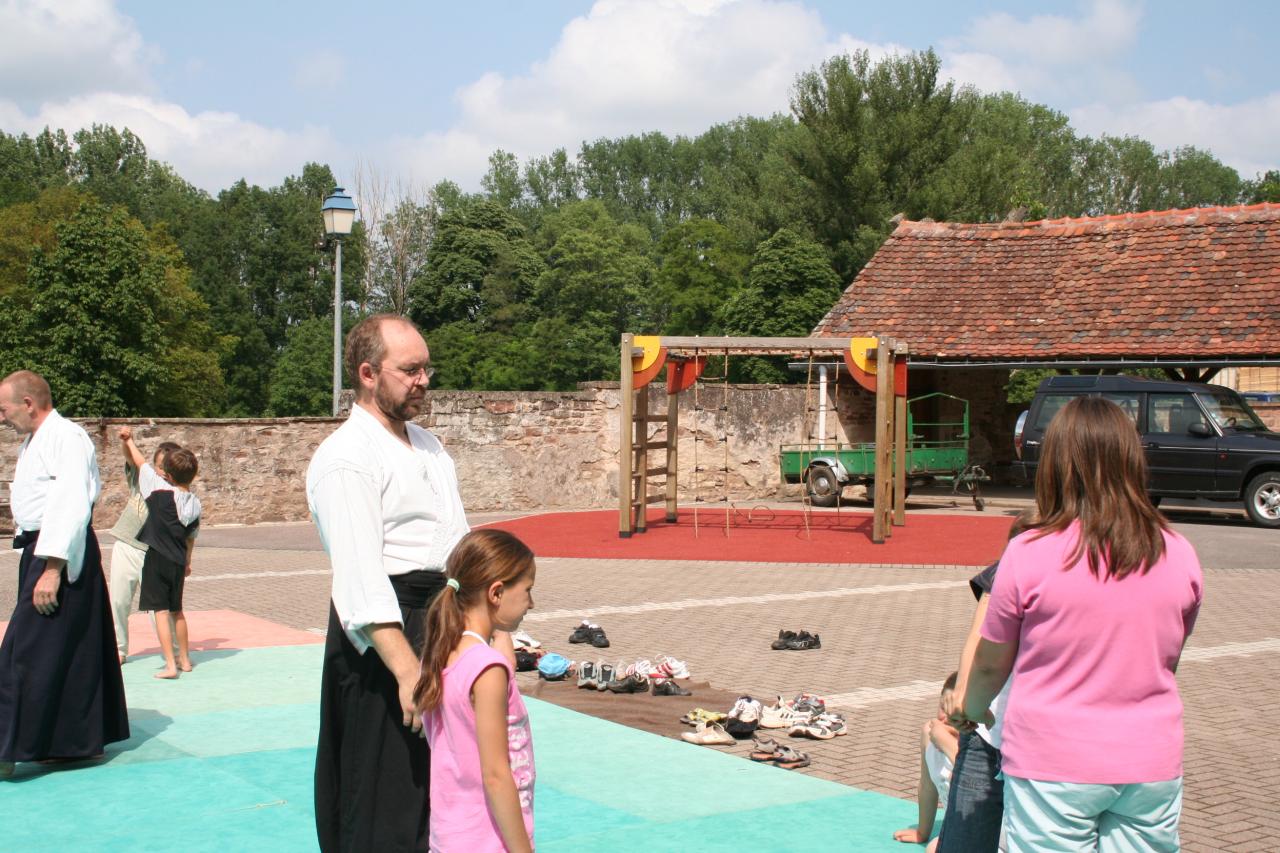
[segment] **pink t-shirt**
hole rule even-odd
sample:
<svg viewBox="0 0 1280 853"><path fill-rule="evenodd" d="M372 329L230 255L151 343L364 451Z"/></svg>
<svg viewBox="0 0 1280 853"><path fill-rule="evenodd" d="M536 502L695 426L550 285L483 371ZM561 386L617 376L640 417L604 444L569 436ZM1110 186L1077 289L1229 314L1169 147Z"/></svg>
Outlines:
<svg viewBox="0 0 1280 853"><path fill-rule="evenodd" d="M477 853L502 852L505 848L499 829L489 810L484 792L474 709L470 697L472 686L484 670L497 665L506 669L508 677L508 745L510 761L526 829L533 838L534 757L527 709L517 688L511 664L497 651L478 642L464 651L453 664L443 671L443 700L439 708L423 715L424 727L431 752L429 844L431 851Z"/></svg>
<svg viewBox="0 0 1280 853"><path fill-rule="evenodd" d="M1202 599L1203 576L1195 549L1178 533L1165 531L1165 555L1145 574L1132 573L1120 580L1093 577L1084 558L1067 570L1063 568L1078 536L1078 523L1062 532L1038 538L1033 530L1012 539L1001 559L981 635L992 642L1019 644L1003 723L1002 764L1004 773L1030 780L1106 784L1169 781L1182 775L1183 728L1182 705L1173 673L1185 640L1192 631Z"/></svg>

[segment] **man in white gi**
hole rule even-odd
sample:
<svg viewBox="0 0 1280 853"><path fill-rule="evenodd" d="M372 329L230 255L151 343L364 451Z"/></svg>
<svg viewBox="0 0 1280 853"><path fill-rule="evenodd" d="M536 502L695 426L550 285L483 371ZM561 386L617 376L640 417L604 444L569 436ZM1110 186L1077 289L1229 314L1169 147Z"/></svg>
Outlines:
<svg viewBox="0 0 1280 853"><path fill-rule="evenodd" d="M103 754L105 744L127 739L129 732L121 672L117 657L98 542L91 526L93 505L101 491L94 445L84 430L54 410L48 383L34 372L18 371L0 381L0 418L23 438L11 488L11 508L17 532L13 547L22 549L17 602L0 648L0 778L14 773L14 762L94 758Z"/></svg>
<svg viewBox="0 0 1280 853"><path fill-rule="evenodd" d="M444 584L444 561L458 540L468 531L453 462L433 434L409 421L420 412L432 372L428 347L413 323L393 314L367 318L349 332L343 355L357 397L349 419L320 445L307 471L308 503L333 569L332 603L325 651L315 785L315 811L321 851L427 850L429 805L429 754L411 696L417 681L426 606Z"/></svg>

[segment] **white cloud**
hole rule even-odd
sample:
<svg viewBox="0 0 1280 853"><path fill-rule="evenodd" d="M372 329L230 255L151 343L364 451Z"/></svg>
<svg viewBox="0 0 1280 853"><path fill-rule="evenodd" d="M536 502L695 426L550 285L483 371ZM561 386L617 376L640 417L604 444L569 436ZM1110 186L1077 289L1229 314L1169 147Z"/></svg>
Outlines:
<svg viewBox="0 0 1280 853"><path fill-rule="evenodd" d="M284 176L296 172L304 160L334 161L340 149L326 129L308 127L294 133L250 122L233 113L208 111L192 114L180 106L141 95L97 93L46 104L36 114L26 114L14 104L0 101L0 125L8 130L35 133L47 126L73 131L99 123L132 130L145 142L150 157L170 163L182 177L212 192L225 188L241 178L264 185L278 184Z"/></svg>
<svg viewBox="0 0 1280 853"><path fill-rule="evenodd" d="M419 180L431 181L448 176L468 187L476 187L493 149L500 147L524 158L564 147L573 152L585 140L656 130L671 134L698 134L714 124L744 115L767 115L788 110L788 94L798 74L845 50L868 49L876 58L903 47L870 44L845 35L832 39L817 13L797 3L766 0L659 0L644 3L599 0L587 14L568 23L547 56L519 75L486 74L457 92L461 117L448 131L395 139L388 147L388 156Z"/></svg>
<svg viewBox="0 0 1280 853"><path fill-rule="evenodd" d="M1149 102L1129 104L1119 108L1097 104L1070 110L1072 125L1087 134L1136 135L1151 141L1158 149L1171 149L1187 144L1211 151L1217 158L1236 169L1246 178L1280 167L1280 150L1275 142L1280 136L1280 91L1265 96L1236 104L1218 104L1181 97Z"/></svg>
<svg viewBox="0 0 1280 853"><path fill-rule="evenodd" d="M0 94L28 109L46 101L82 93L88 90L150 91L151 86L148 73L149 53L131 19L119 12L111 0L5 0L0 3Z"/></svg>

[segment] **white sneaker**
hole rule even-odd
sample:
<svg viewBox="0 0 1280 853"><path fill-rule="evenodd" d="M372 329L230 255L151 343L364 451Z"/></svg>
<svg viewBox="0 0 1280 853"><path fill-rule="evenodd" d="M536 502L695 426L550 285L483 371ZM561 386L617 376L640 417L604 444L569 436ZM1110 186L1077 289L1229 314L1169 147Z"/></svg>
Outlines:
<svg viewBox="0 0 1280 853"><path fill-rule="evenodd" d="M686 663L669 655L664 655L658 659L658 670L663 677L675 679L687 679L691 677Z"/></svg>
<svg viewBox="0 0 1280 853"><path fill-rule="evenodd" d="M773 728L777 729L786 728L801 724L806 724L811 721L814 715L806 710L797 710L785 702L779 696L774 705L763 707L761 713L760 726L764 728Z"/></svg>
<svg viewBox="0 0 1280 853"><path fill-rule="evenodd" d="M535 649L541 647L541 643L532 638L527 632L520 630L511 634L513 645L517 648L528 648Z"/></svg>

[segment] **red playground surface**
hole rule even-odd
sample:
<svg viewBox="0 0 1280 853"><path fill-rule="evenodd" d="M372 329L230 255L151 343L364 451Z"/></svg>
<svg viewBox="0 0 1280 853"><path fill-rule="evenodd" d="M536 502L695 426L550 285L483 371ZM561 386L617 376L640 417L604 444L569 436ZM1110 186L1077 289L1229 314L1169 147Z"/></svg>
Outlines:
<svg viewBox="0 0 1280 853"><path fill-rule="evenodd" d="M807 532L804 512L745 507L729 511L729 530L725 528L726 509L699 509L696 534L693 509L680 509L677 522L666 523L664 510L650 510L647 531L624 539L619 537L617 511L595 511L541 514L484 525L511 531L528 544L538 556L608 559L656 559L761 562L958 565L979 566L997 560L1005 544L1012 518L971 515L908 513L906 526L893 528L893 535L881 545L871 543L872 519L870 512L811 512Z"/></svg>

